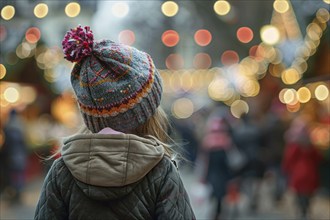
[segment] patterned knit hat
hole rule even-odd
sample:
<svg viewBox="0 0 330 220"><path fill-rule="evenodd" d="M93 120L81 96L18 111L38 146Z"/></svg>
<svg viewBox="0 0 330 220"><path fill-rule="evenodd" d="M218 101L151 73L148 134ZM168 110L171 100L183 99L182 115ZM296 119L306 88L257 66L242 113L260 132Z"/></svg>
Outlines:
<svg viewBox="0 0 330 220"><path fill-rule="evenodd" d="M109 127L119 131L126 132L131 131L146 122L155 112L160 103L162 91L162 84L160 75L155 67L152 59L147 53L140 51L135 48L108 40L104 40L99 42L94 42L92 32L89 27L83 27L80 26L67 32L62 42L63 50L66 59L72 62L76 62L71 74L71 83L75 92L82 116L86 125L92 132L96 133L106 127Z"/></svg>

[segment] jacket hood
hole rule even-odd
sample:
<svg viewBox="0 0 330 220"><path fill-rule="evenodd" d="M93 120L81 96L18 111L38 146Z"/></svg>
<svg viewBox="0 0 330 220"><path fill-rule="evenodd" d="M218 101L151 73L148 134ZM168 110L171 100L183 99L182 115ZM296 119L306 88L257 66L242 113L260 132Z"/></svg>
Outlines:
<svg viewBox="0 0 330 220"><path fill-rule="evenodd" d="M65 163L72 175L76 178L78 186L90 197L95 197L95 199L103 199L111 197L117 197L127 193L133 189L135 184L145 176L151 169L157 165L164 155L164 148L159 141L153 138L144 138L131 134L118 133L114 134L97 134L86 131L74 135L65 139L62 151L62 156Z"/></svg>

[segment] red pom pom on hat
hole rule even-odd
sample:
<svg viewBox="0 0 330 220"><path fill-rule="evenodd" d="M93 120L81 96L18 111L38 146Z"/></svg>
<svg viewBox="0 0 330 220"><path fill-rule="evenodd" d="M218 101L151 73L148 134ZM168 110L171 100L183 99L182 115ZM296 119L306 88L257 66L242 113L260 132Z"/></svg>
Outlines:
<svg viewBox="0 0 330 220"><path fill-rule="evenodd" d="M78 26L74 29L72 29L66 33L63 40L62 41L63 52L65 56L64 58L72 62L77 62L81 60L83 58L90 55L92 53L93 47L93 43L94 39L93 32L91 31L89 26L85 26L83 29L80 24L79 26Z"/></svg>

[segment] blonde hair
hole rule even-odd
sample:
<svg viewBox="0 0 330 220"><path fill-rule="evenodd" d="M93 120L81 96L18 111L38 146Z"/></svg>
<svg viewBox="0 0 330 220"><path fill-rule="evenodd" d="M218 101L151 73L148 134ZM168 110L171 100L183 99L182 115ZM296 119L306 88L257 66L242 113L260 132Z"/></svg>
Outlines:
<svg viewBox="0 0 330 220"><path fill-rule="evenodd" d="M159 106L156 110L155 114L151 117L143 124L131 132L134 134L147 138L156 138L163 146L165 150L166 155L170 157L174 156L175 152L172 148L175 142L173 140L169 135L169 131L171 130L171 127L167 116L163 109Z"/></svg>
<svg viewBox="0 0 330 220"><path fill-rule="evenodd" d="M151 139L155 139L163 145L165 151L165 155L173 159L176 155L177 156L173 148L175 142L173 140L168 134L171 128L167 115L161 107L157 107L155 114L151 117L143 124L129 133L130 133L143 137ZM61 147L55 151L46 159L52 159L59 155L61 152ZM90 133L89 129L85 126L84 126L80 129L79 133Z"/></svg>

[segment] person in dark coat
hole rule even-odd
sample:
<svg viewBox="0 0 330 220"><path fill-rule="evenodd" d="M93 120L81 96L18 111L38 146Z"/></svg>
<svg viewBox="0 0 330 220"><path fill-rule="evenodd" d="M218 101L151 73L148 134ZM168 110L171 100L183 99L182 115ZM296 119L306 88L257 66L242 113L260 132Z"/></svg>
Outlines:
<svg viewBox="0 0 330 220"><path fill-rule="evenodd" d="M65 139L61 151L61 157L54 162L45 179L35 213L35 220L67 219L82 220L94 219L119 220L132 219L189 220L195 218L189 199L176 166L172 161L173 151L169 143L167 118L160 105L162 86L160 75L149 55L132 47L106 40L94 43L92 31L87 27L78 27L67 32L62 43L64 52L67 60L76 62L71 74L71 81L84 121L85 126L76 134Z"/></svg>
<svg viewBox="0 0 330 220"><path fill-rule="evenodd" d="M251 115L245 113L241 115L239 123L234 127L233 132L234 141L238 148L243 152L247 159L247 164L235 174L240 177L241 186L242 190L248 195L250 207L249 207L251 212L255 212L258 208L259 190L261 182L265 172L265 165L262 160L261 149L262 151L262 134L261 130L259 126L253 119Z"/></svg>
<svg viewBox="0 0 330 220"><path fill-rule="evenodd" d="M226 152L230 148L232 147L233 143L231 135L231 130L230 126L225 117L219 116L211 116L207 123L205 135L202 141L202 153L204 154L206 165L206 174L205 181L212 186L212 195L216 200L216 210L214 215L214 219L220 218L222 213L222 201L226 194L227 185L228 181L232 178L232 173L228 165L228 160Z"/></svg>
<svg viewBox="0 0 330 220"><path fill-rule="evenodd" d="M13 188L13 194L11 200L13 203L20 202L21 198L21 194L23 189L25 185L25 174L27 166L28 152L28 148L26 142L25 136L23 130L23 125L18 113L14 108L9 113L9 118L4 127L4 135L5 139L2 151L4 161L3 161L6 169L5 174L6 172L8 176L8 180L9 187Z"/></svg>

